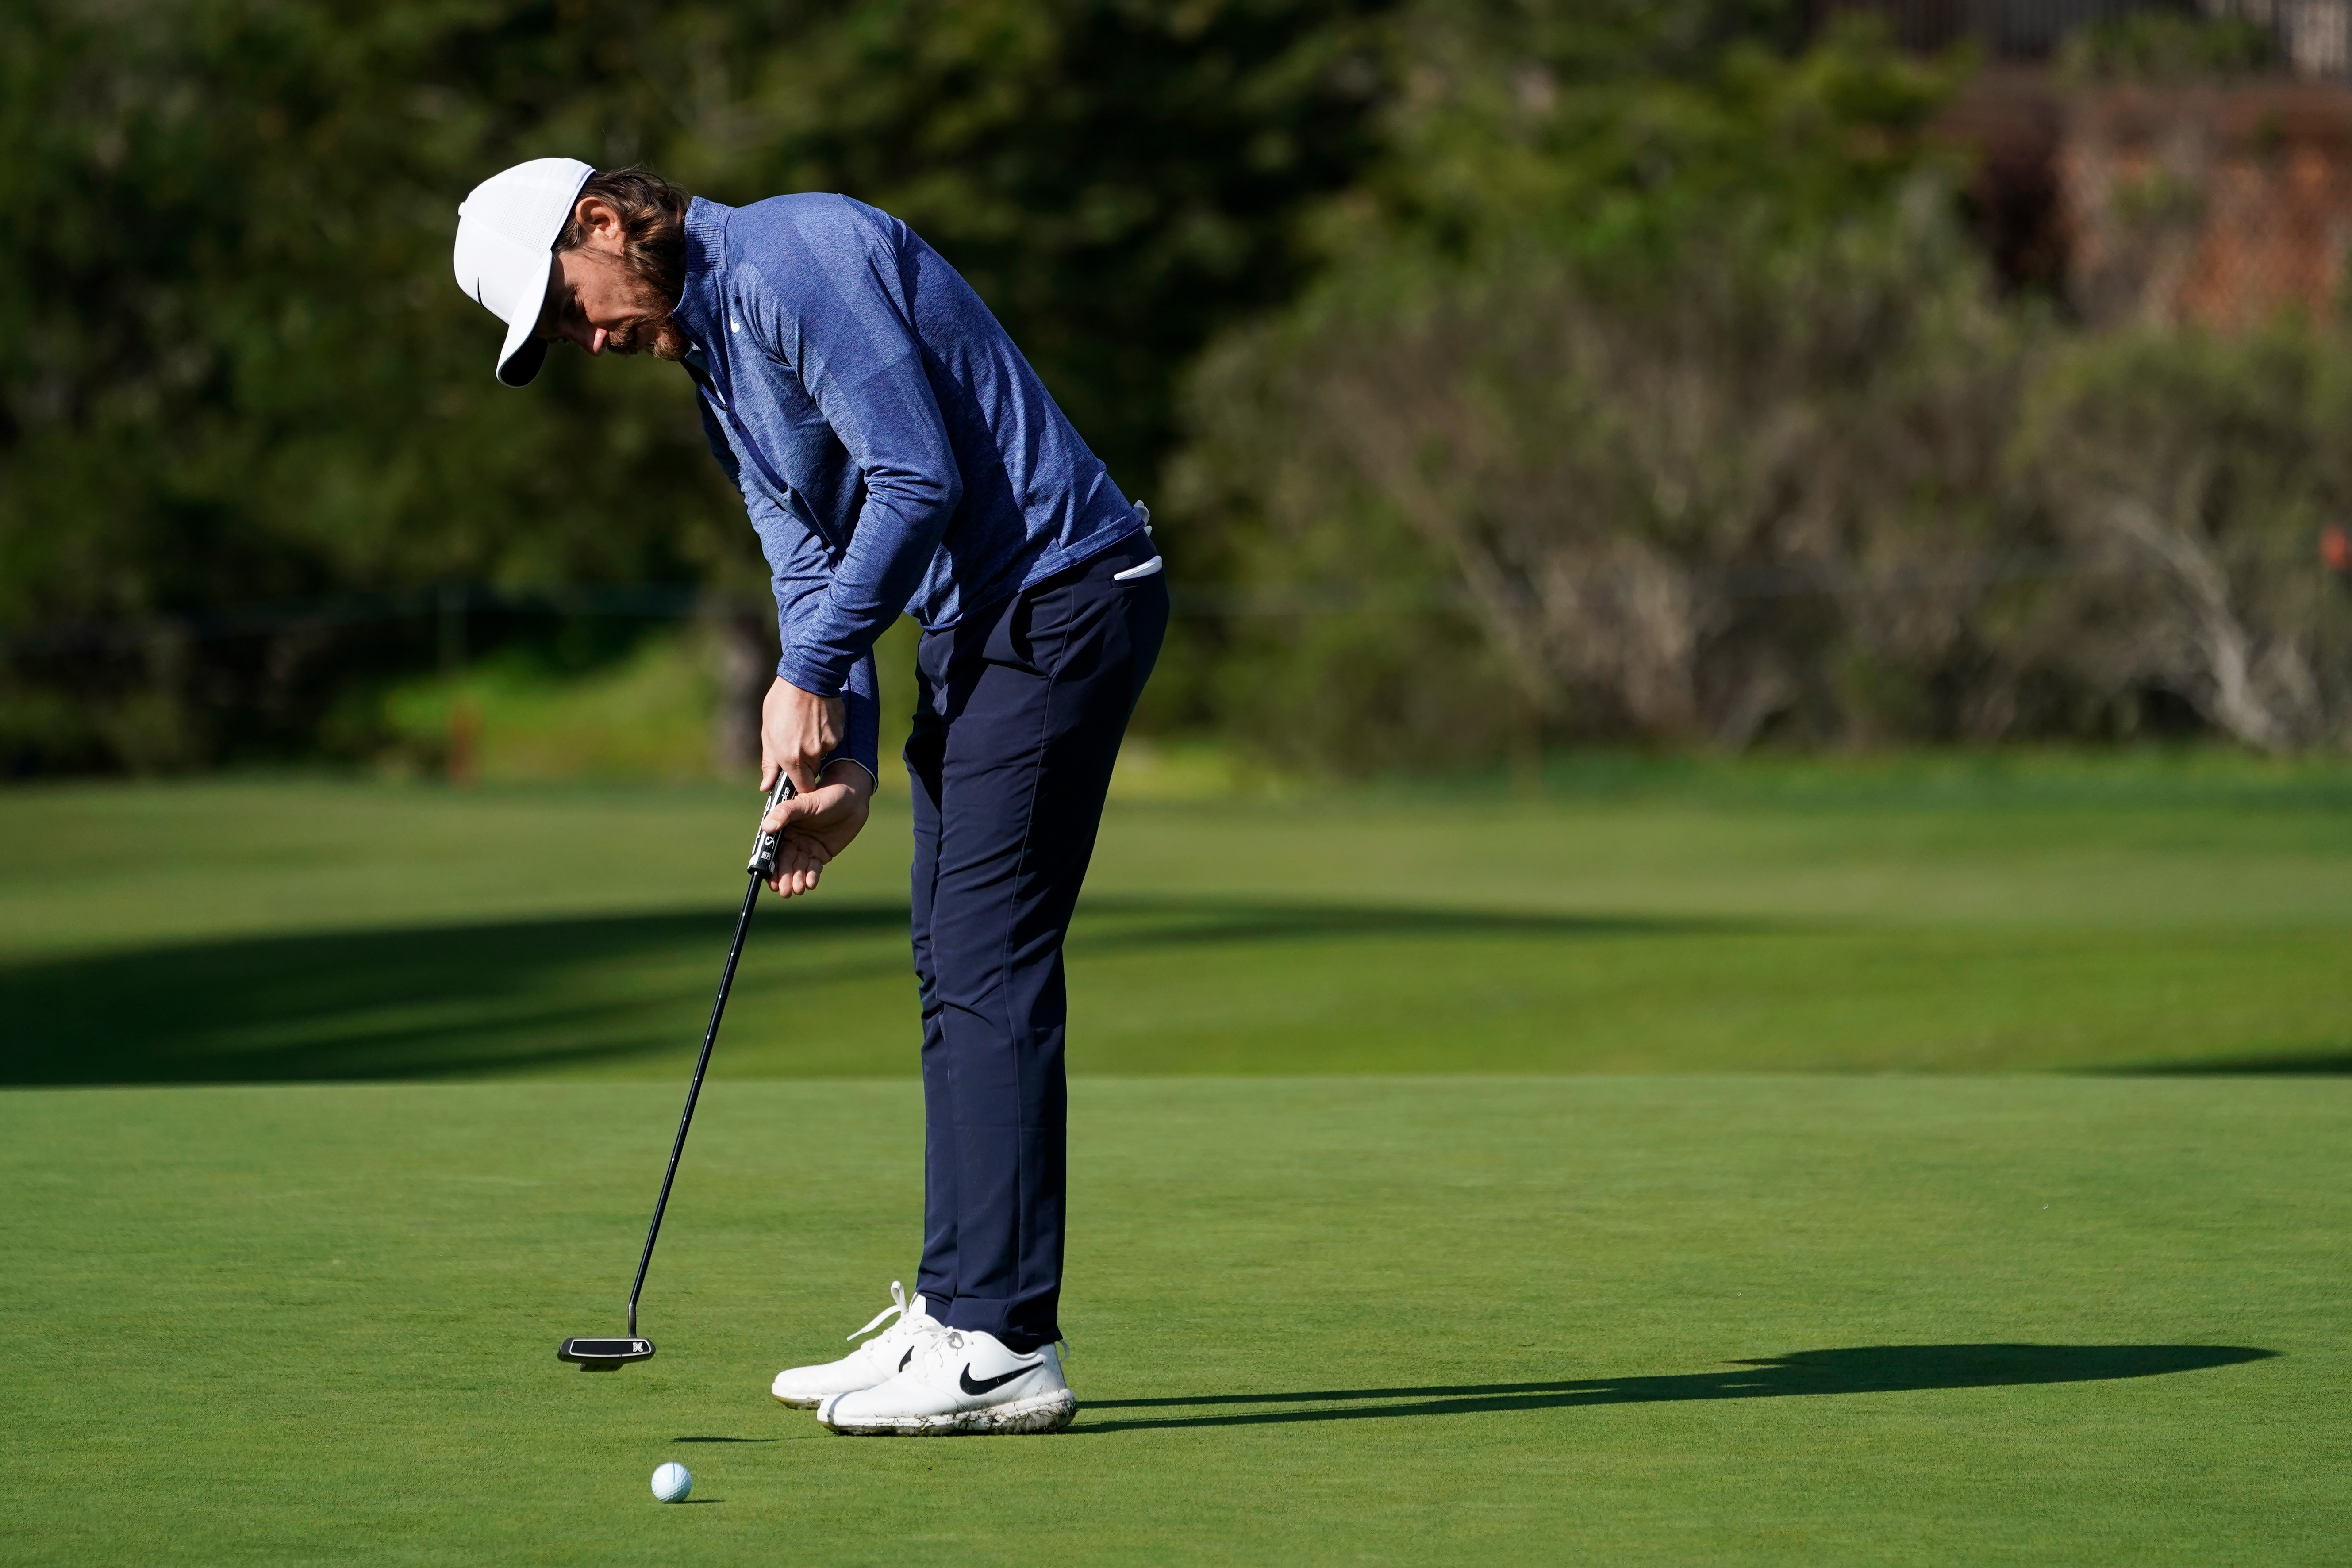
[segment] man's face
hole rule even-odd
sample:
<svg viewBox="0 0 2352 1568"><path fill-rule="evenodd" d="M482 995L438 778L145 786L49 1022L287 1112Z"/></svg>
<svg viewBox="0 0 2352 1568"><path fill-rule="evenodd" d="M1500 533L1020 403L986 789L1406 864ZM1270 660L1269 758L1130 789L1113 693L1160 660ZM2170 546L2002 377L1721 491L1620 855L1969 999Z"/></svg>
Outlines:
<svg viewBox="0 0 2352 1568"><path fill-rule="evenodd" d="M571 340L590 354L650 353L664 360L682 360L690 344L671 316L669 303L655 296L624 264L619 218L607 205L588 197L580 204L579 216L588 232L586 244L576 249L553 254L548 291L535 334L544 340Z"/></svg>

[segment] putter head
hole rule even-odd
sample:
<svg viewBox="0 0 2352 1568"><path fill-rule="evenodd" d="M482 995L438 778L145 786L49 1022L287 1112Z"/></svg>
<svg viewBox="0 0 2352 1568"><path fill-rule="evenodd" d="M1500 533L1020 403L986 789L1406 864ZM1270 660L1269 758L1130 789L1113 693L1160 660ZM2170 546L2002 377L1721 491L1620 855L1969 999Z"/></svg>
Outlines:
<svg viewBox="0 0 2352 1568"><path fill-rule="evenodd" d="M641 1338L567 1338L561 1342L558 1352L559 1359L578 1363L586 1372L613 1371L629 1363L647 1359L656 1353L652 1341Z"/></svg>

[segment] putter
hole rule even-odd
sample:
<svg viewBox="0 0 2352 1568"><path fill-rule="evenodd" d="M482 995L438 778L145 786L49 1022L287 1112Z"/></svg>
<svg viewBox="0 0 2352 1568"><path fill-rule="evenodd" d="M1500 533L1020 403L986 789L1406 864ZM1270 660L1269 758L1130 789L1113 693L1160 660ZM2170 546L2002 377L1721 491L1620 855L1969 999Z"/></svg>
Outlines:
<svg viewBox="0 0 2352 1568"><path fill-rule="evenodd" d="M656 1354L654 1342L637 1335L638 1303L705 1075L762 881L775 873L781 835L759 831L748 866L749 882L701 1047L627 1303L627 1337L619 1338L565 1338L560 1344L557 1356L589 1372L608 1372ZM789 780L780 776L762 811L762 816L794 793Z"/></svg>

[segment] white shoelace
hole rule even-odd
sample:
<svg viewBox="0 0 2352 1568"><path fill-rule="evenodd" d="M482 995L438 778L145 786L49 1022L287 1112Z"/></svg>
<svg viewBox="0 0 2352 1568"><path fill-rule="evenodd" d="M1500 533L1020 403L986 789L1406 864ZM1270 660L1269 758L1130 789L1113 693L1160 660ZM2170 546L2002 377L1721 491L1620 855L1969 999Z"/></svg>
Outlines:
<svg viewBox="0 0 2352 1568"><path fill-rule="evenodd" d="M927 1363L936 1364L951 1353L962 1352L965 1342L961 1332L940 1325L927 1313L920 1323L913 1320L913 1308L901 1281L893 1281L891 1288L892 1303L875 1315L867 1323L845 1338L853 1342L878 1328L894 1316L898 1320L871 1343L894 1344L904 1339L916 1338L926 1342L917 1349ZM1066 1363L1071 1353L1066 1339L1055 1342L1061 1362Z"/></svg>
<svg viewBox="0 0 2352 1568"><path fill-rule="evenodd" d="M961 1331L946 1329L938 1329L929 1335L924 1342L916 1348L915 1354L926 1366L940 1365L961 1352L965 1342Z"/></svg>
<svg viewBox="0 0 2352 1568"><path fill-rule="evenodd" d="M874 1331L894 1317L898 1320L871 1343L877 1344L894 1344L907 1338L929 1335L941 1331L927 1311L920 1321L915 1320L913 1304L906 1294L902 1282L894 1280L891 1287L892 1304L885 1308L866 1324L845 1338L855 1341Z"/></svg>

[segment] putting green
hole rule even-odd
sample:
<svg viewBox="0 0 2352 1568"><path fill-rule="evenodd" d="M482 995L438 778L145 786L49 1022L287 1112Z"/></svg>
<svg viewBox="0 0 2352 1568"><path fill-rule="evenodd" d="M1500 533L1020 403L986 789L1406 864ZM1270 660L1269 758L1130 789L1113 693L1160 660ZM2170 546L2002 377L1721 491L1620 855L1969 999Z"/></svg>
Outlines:
<svg viewBox="0 0 2352 1568"><path fill-rule="evenodd" d="M1370 1562L2340 1563L2352 1530L2352 1439L2340 1414L2352 1363L2352 1082L2322 1080L1741 1078L1082 1080L1076 1088L1070 1297L1079 1424L1051 1439L837 1440L764 1394L777 1365L830 1353L912 1264L919 1108L910 1083L748 1082L720 1071L708 1095L646 1300L653 1363L593 1377L552 1359L560 1335L612 1331L677 1101L675 1086L567 1083L19 1090L0 1096L0 1173L13 1198L0 1237L0 1324L13 1347L0 1441L0 1559L12 1563L1179 1563ZM656 1505L646 1478L672 1458L697 1473L689 1506Z"/></svg>
<svg viewBox="0 0 2352 1568"><path fill-rule="evenodd" d="M2352 772L2193 757L1593 768L1533 802L1471 792L1114 805L1072 942L1073 1068L1108 1075L1847 1069L2264 1068L2341 1071L2351 1066ZM690 1062L735 905L755 796L708 788L441 789L253 781L159 787L80 786L0 794L0 1083L125 1082L541 1076L677 1079ZM891 805L811 901L764 907L721 1058L738 1077L898 1077L913 1072L914 1005L904 929L907 824Z"/></svg>
<svg viewBox="0 0 2352 1568"><path fill-rule="evenodd" d="M1366 1562L2328 1563L2352 1536L2352 1445L2339 1415L2352 1342L2352 772L2227 758L2021 758L1755 765L1580 763L1535 801L1468 791L1115 805L1073 942L1073 1372L1082 1418L1054 1439L902 1443L833 1439L763 1394L777 1365L827 1355L912 1268L920 1145L903 918L904 819L886 812L814 901L763 910L647 1302L654 1363L592 1377L553 1361L562 1334L613 1331L739 887L749 792L681 788L434 790L294 780L0 792L0 1084L165 1085L0 1091L1 1328L16 1346L0 1435L0 1563ZM646 1481L669 1458L697 1471L695 1500L662 1509ZM1938 1077L1707 1076L1802 1068L1934 1069ZM1966 1077L1970 1069L2138 1068L2183 1076ZM1596 1068L1676 1077L1513 1077Z"/></svg>

